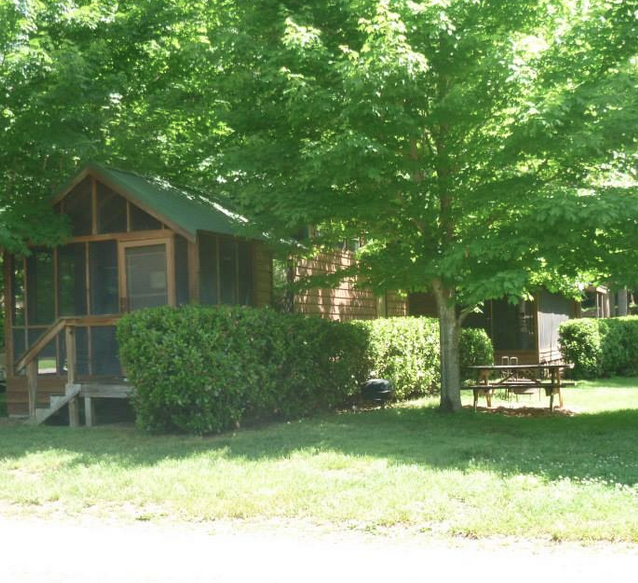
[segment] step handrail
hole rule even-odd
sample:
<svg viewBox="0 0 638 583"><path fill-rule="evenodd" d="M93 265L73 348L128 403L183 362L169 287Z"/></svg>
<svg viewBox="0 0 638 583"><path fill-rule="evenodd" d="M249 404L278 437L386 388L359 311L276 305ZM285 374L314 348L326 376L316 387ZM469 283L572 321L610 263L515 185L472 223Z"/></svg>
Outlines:
<svg viewBox="0 0 638 583"><path fill-rule="evenodd" d="M36 359L40 352L66 327L66 322L64 318L59 318L48 328L19 360L14 363L15 372L19 372Z"/></svg>
<svg viewBox="0 0 638 583"><path fill-rule="evenodd" d="M76 346L74 328L80 326L107 326L115 324L120 316L116 315L103 315L99 316L88 316L78 317L74 316L60 317L50 326L14 365L14 371L18 372L26 368L27 383L29 404L29 416L34 420L37 400L38 370L37 357L52 340L64 330L65 335L67 362L67 385L75 385Z"/></svg>

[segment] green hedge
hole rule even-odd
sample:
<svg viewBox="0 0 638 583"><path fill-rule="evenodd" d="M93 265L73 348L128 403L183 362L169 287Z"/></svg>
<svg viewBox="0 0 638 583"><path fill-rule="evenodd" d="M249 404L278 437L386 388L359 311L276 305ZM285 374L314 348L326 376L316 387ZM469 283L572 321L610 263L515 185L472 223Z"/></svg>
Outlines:
<svg viewBox="0 0 638 583"><path fill-rule="evenodd" d="M367 340L353 328L325 320L294 315L280 315L273 311L236 307L202 308L198 307L166 308L140 310L122 318L117 326L121 359L127 375L137 390L133 402L139 426L155 431L179 430L196 433L219 432L239 423L246 416L257 417L279 415L285 417L297 417L340 405L349 397L357 393L364 374L362 367Z"/></svg>
<svg viewBox="0 0 638 583"><path fill-rule="evenodd" d="M574 364L573 377L578 378L589 378L604 377L613 375L630 376L638 374L638 317L634 316L620 318L571 320L560 325L560 342L562 355L565 360Z"/></svg>
<svg viewBox="0 0 638 583"><path fill-rule="evenodd" d="M271 310L259 310L243 307L185 307L177 309L166 307L137 311L122 318L117 326L121 359L127 375L136 389L133 401L139 426L152 431L177 430L201 434L219 432L237 425L245 418L295 418L342 405L359 393L361 383L372 377L388 378L394 383L397 399L437 390L440 383L438 321L424 318L397 318L341 323L294 314L281 314ZM462 366L493 361L492 344L483 330L463 330L461 338Z"/></svg>
<svg viewBox="0 0 638 583"><path fill-rule="evenodd" d="M368 373L369 378L386 378L393 382L396 398L403 399L413 396L438 391L440 387L439 330L438 320L429 318L403 317L361 321L351 323L366 331L370 339L369 349L367 353ZM494 357L493 346L485 331L476 329L463 329L459 343L462 373L472 374L465 370L469 365L492 363Z"/></svg>

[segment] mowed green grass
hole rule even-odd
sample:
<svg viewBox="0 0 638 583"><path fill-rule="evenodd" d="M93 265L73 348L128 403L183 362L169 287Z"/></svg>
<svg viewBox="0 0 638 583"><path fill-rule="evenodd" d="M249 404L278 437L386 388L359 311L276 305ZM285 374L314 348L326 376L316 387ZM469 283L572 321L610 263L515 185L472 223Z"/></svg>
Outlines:
<svg viewBox="0 0 638 583"><path fill-rule="evenodd" d="M383 409L341 413L313 419L244 430L217 437L149 436L131 427L113 426L72 430L66 427L0 426L0 512L74 516L86 514L139 520L302 519L344 528L376 529L391 526L403 526L429 533L471 536L509 535L567 540L618 540L638 542L638 379L616 379L582 384L566 391L566 406L579 412L575 415L521 416L466 410L451 416L438 413L435 400L425 399ZM513 404L547 408L548 398L522 397L517 404L496 400L496 406ZM463 398L470 405L470 393Z"/></svg>

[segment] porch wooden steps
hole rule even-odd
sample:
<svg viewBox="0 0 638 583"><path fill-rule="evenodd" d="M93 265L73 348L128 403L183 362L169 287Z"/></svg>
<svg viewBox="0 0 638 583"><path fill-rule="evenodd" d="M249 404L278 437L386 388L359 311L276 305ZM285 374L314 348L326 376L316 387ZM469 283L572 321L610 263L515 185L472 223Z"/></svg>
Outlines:
<svg viewBox="0 0 638 583"><path fill-rule="evenodd" d="M66 405L69 406L69 425L75 427L79 425L79 412L77 400L81 398L84 402L86 425L90 427L94 424L95 416L93 398L126 399L131 397L134 388L125 381L118 379L106 379L101 381L92 381L66 385L65 394L51 396L49 407L36 408L35 417L30 419L29 423L38 425L44 422Z"/></svg>
<svg viewBox="0 0 638 583"><path fill-rule="evenodd" d="M75 399L80 394L80 385L67 385L66 390L64 395L59 395L51 396L49 407L40 408L36 408L35 413L35 417L29 419L29 423L36 425L41 424L57 412L63 407Z"/></svg>

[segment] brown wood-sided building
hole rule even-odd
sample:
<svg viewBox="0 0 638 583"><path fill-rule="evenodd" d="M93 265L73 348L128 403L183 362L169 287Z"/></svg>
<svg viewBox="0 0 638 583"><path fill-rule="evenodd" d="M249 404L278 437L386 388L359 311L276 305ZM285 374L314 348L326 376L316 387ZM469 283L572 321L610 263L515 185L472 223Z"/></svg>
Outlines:
<svg viewBox="0 0 638 583"><path fill-rule="evenodd" d="M487 301L481 314L472 314L464 321L464 327L484 328L494 344L496 362L500 363L504 356L517 358L520 364L558 361L562 359L558 343L558 331L561 323L571 318L579 317L579 303L561 295L542 290L534 294L531 301L521 300L516 304L511 304L505 299ZM421 293L410 294L408 299L410 315L437 317L436 306L432 295Z"/></svg>
<svg viewBox="0 0 638 583"><path fill-rule="evenodd" d="M66 244L53 248L34 248L28 257L4 255L5 308L6 312L5 331L8 414L13 415L35 414L35 405L48 407L51 395L65 393L66 383L122 377L114 328L121 314L140 308L164 305L176 306L191 303L266 306L272 299L272 258L263 241L240 236L245 219L199 195L175 187L165 182L89 163L53 200L56 212L65 214L71 223L72 237Z"/></svg>
<svg viewBox="0 0 638 583"><path fill-rule="evenodd" d="M380 296L375 296L371 289L358 285L356 278L345 278L335 288L314 288L294 295L294 311L308 315L314 315L333 320L372 319L407 315L407 300L395 292L387 291ZM311 276L326 276L347 268L356 263L355 253L346 249L327 254L322 254L312 259L302 259L295 262L293 277L295 281Z"/></svg>

